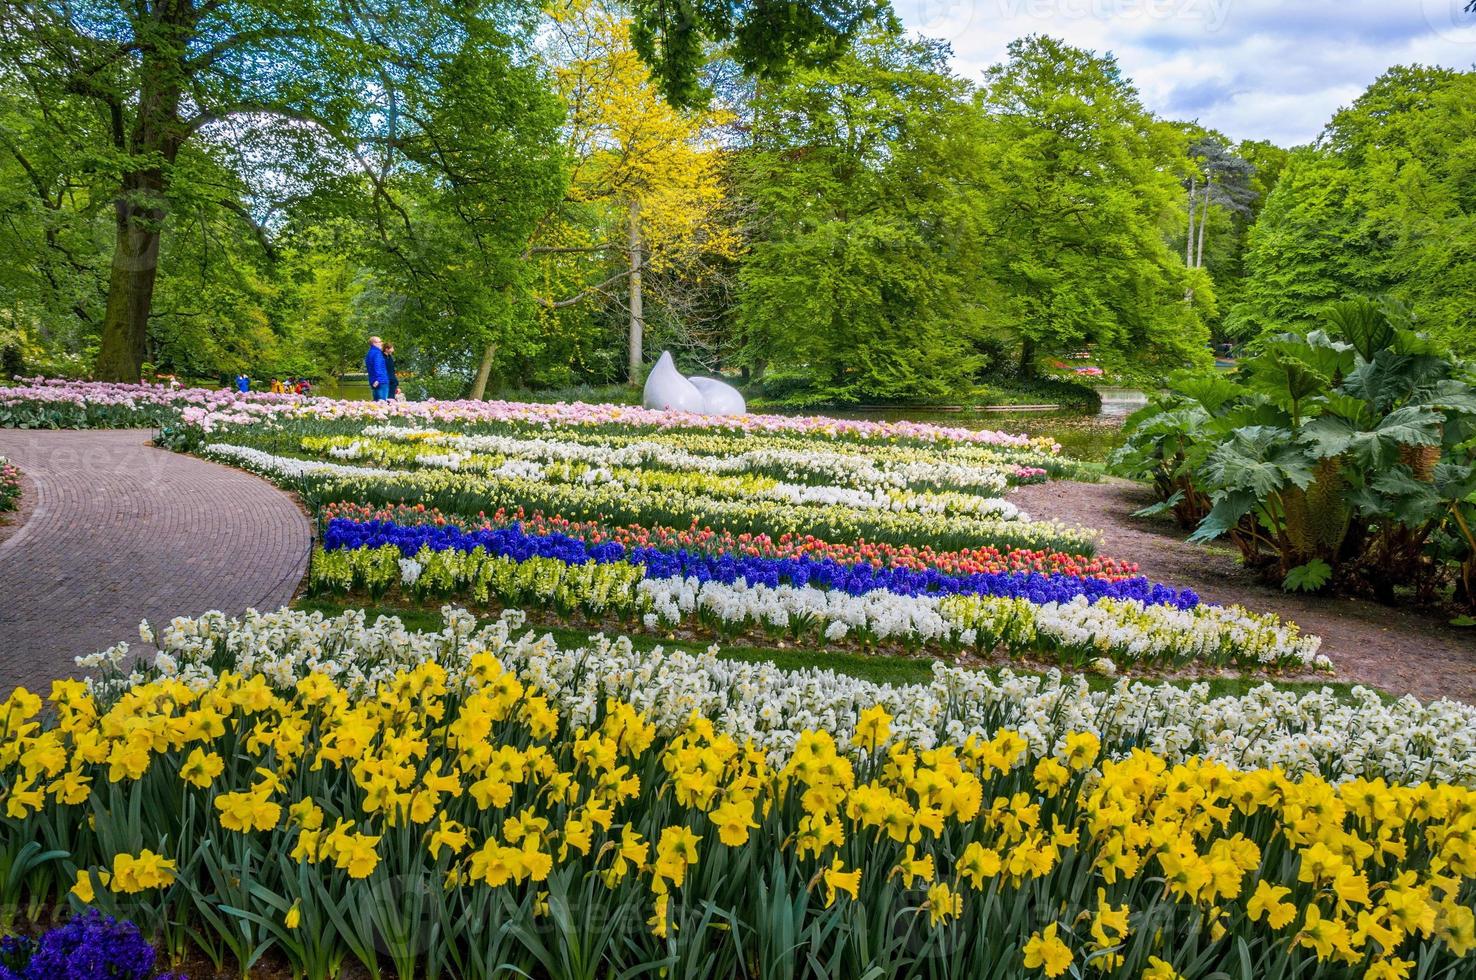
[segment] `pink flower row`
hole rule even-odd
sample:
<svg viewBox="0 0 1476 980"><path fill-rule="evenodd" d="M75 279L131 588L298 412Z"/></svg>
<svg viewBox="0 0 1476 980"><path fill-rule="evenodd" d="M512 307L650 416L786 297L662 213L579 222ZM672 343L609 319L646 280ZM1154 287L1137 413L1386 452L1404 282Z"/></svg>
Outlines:
<svg viewBox="0 0 1476 980"><path fill-rule="evenodd" d="M946 443L970 443L1058 454L1061 447L1049 438L908 421L880 421L759 414L716 416L654 410L613 404L559 403L527 403L503 401L356 401L266 393L240 394L232 391L35 378L14 387L0 388L0 405L33 402L67 403L77 406L171 406L179 408L183 422L210 432L224 425L248 424L274 417L307 417L325 419L359 419L370 423L402 418L422 422L505 422L554 426L626 425L662 429L708 429L886 441L904 439Z"/></svg>

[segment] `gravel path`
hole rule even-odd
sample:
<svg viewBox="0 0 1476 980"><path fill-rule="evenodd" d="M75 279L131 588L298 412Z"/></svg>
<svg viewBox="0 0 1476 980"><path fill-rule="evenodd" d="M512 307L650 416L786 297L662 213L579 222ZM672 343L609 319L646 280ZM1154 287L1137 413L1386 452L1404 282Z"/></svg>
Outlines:
<svg viewBox="0 0 1476 980"><path fill-rule="evenodd" d="M1322 651L1334 660L1340 680L1368 684L1394 694L1412 693L1426 700L1445 696L1476 704L1476 628L1460 629L1427 615L1360 600L1302 596L1264 585L1237 563L1238 553L1228 545L1202 546L1188 543L1172 519L1138 519L1129 515L1153 501L1147 487L1114 479L1098 484L1058 481L1018 488L1010 498L1035 517L1059 519L1102 530L1104 554L1138 563L1146 576L1173 586L1192 588L1205 599L1223 604L1241 604L1254 611L1272 611L1323 638Z"/></svg>
<svg viewBox="0 0 1476 980"><path fill-rule="evenodd" d="M150 432L143 430L46 431L0 429L0 455L9 456L27 478L20 521L0 538L0 697L19 684L45 694L53 678L74 674L73 657L103 649L121 640L137 641L137 623L146 618L156 623L217 608L236 616L249 607L276 609L290 600L306 568L311 540L311 525L292 499L265 481L241 471L149 446Z"/></svg>

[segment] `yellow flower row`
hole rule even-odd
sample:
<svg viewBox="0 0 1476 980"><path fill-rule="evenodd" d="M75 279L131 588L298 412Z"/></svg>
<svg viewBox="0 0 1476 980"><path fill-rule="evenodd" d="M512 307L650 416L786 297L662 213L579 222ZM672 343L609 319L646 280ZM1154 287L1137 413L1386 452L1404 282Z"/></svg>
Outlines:
<svg viewBox="0 0 1476 980"><path fill-rule="evenodd" d="M28 838L38 820L59 830L76 871L65 883L80 901L187 916L210 854L243 847L260 858L256 887L277 897L256 913L333 930L293 869L308 867L346 887L410 873L439 877L438 901L467 904L491 889L532 896L537 910L573 878L590 882L648 920L650 943L718 942L682 927L684 908L715 905L737 919L751 912L747 874L791 874L806 915L866 929L865 907L903 908L943 943L951 930L994 937L1025 975L1060 976L1075 964L1104 976L1174 976L1178 970L1229 961L1244 938L1268 966L1317 961L1322 975L1404 977L1425 957L1431 978L1456 967L1476 945L1476 793L1459 787L1293 779L1276 770L1241 772L1200 760L1172 766L1144 750L1106 759L1095 735L1073 734L1052 756L1033 758L1015 731L928 750L891 740L890 719L880 707L865 712L849 745L822 731L806 732L782 768L697 715L677 737L665 738L633 706L611 701L596 727L571 729L550 703L484 653L473 657L464 681L429 663L398 675L371 701L355 702L324 675L312 674L281 695L260 678L226 674L203 692L172 681L149 682L100 705L77 682L57 682L49 700L55 723L41 724L42 699L21 690L0 705L0 761L7 846ZM120 795L174 800L174 809L140 809L142 849L108 850L127 817L96 802ZM1196 944L1158 924L1192 922Z"/></svg>

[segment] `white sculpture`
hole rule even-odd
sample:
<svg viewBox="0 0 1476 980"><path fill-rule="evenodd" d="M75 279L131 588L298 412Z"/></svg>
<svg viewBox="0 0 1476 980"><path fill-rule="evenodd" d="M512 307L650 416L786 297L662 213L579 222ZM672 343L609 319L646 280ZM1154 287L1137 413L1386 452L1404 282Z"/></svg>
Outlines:
<svg viewBox="0 0 1476 980"><path fill-rule="evenodd" d="M700 413L704 410L702 393L689 381L677 371L669 352L664 352L648 376L643 391L643 405L649 409L682 411Z"/></svg>
<svg viewBox="0 0 1476 980"><path fill-rule="evenodd" d="M693 377L688 380L701 392L703 400L703 413L711 415L746 415L746 403L741 393L733 387L719 380L703 377Z"/></svg>
<svg viewBox="0 0 1476 980"><path fill-rule="evenodd" d="M643 405L649 409L682 411L713 415L741 415L746 413L746 404L741 393L731 386L714 379L700 377L689 379L677 372L669 352L664 352L647 377L643 394Z"/></svg>

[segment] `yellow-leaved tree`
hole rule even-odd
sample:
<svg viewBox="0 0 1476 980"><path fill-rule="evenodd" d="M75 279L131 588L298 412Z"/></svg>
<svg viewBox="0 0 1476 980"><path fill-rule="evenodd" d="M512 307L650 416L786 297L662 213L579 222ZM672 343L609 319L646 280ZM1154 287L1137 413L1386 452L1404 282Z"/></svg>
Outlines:
<svg viewBox="0 0 1476 980"><path fill-rule="evenodd" d="M557 318L559 311L602 297L612 299L624 284L629 318L627 373L630 384L640 383L645 319L642 279L645 272L680 267L704 257L734 257L741 245L740 235L724 223L720 147L716 134L729 119L719 110L679 111L666 101L632 43L628 17L587 0L575 1L554 11L545 53L554 83L569 107L566 135L572 165L567 205L547 226L531 250L545 265L543 280L550 290L573 289L571 296L545 295L540 301L546 315Z"/></svg>

